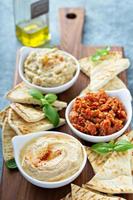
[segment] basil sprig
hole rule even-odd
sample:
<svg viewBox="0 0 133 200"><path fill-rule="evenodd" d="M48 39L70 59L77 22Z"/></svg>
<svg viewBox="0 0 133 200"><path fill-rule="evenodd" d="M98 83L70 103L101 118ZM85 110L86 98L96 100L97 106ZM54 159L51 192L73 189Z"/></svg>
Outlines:
<svg viewBox="0 0 133 200"><path fill-rule="evenodd" d="M110 48L111 47L106 47L106 48L99 50L97 50L95 54L91 56L91 60L94 62L100 60L102 56L105 56L109 54Z"/></svg>
<svg viewBox="0 0 133 200"><path fill-rule="evenodd" d="M57 111L52 105L52 103L53 103L57 100L57 96L56 95L51 93L47 94L44 96L39 90L35 89L30 89L29 92L30 95L34 98L40 101L42 106L42 109L45 115L48 119L54 126L55 128L59 123L59 115Z"/></svg>
<svg viewBox="0 0 133 200"><path fill-rule="evenodd" d="M133 148L133 144L126 140L121 140L119 141L118 141L115 143L112 141L108 143L98 143L91 146L91 149L97 153L100 154L104 154L116 151L117 152L123 152Z"/></svg>
<svg viewBox="0 0 133 200"><path fill-rule="evenodd" d="M10 169L14 169L18 167L17 166L14 158L5 162L6 167Z"/></svg>

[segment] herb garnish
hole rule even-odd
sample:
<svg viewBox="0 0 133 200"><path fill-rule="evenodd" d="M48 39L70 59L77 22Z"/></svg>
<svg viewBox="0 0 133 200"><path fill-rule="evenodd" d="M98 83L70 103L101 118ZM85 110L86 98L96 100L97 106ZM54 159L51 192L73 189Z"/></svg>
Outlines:
<svg viewBox="0 0 133 200"><path fill-rule="evenodd" d="M97 153L101 154L105 154L107 153L116 151L117 152L123 152L133 148L133 144L126 140L119 140L121 141L117 141L116 143L113 141L112 141L108 143L98 143L91 146L91 149Z"/></svg>
<svg viewBox="0 0 133 200"><path fill-rule="evenodd" d="M17 167L14 157L13 159L9 160L5 162L7 168L12 169L18 168Z"/></svg>
<svg viewBox="0 0 133 200"><path fill-rule="evenodd" d="M52 105L52 103L53 103L57 100L57 96L56 95L51 93L47 94L44 96L39 90L35 89L30 89L29 92L30 95L34 98L40 101L42 106L42 109L45 115L49 120L55 127L59 124L59 115L57 111Z"/></svg>
<svg viewBox="0 0 133 200"><path fill-rule="evenodd" d="M97 50L95 54L91 56L91 60L95 62L96 61L100 60L102 56L105 56L109 54L110 48L111 47L106 47L106 48L98 50Z"/></svg>

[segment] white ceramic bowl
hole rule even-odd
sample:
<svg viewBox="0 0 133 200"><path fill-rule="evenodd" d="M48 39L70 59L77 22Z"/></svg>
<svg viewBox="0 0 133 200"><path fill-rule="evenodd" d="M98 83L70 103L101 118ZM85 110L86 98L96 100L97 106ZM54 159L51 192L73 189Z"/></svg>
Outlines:
<svg viewBox="0 0 133 200"><path fill-rule="evenodd" d="M39 50L39 48L31 48L27 47L23 47L20 49L19 66L19 74L21 78L29 87L38 89L39 90L44 93L57 93L55 94L63 92L70 88L77 80L80 72L80 66L78 61L75 57L68 53L64 51L63 50L64 54L65 54L70 57L75 61L77 68L75 74L71 80L64 84L56 87L44 87L38 86L29 82L25 77L24 74L23 69L23 65L25 60L29 53L34 51L35 52Z"/></svg>
<svg viewBox="0 0 133 200"><path fill-rule="evenodd" d="M87 158L87 155L83 145L80 143L81 146L83 150L84 156L83 163L82 161L81 166L79 170L74 174L68 178L61 181L54 182L50 182L40 181L34 178L33 178L26 173L23 169L20 163L20 157L19 157L21 149L22 149L25 144L31 140L40 136L44 136L46 134L52 134L50 135L57 134L62 135L66 134L64 133L53 131L45 131L41 132L33 133L27 135L19 136L17 136L13 137L12 142L13 143L14 155L17 166L20 172L24 177L27 180L31 183L37 186L44 188L57 188L66 185L70 183L78 177L83 170L85 166ZM73 138L76 140L78 140L72 136L67 134L67 135L68 137Z"/></svg>
<svg viewBox="0 0 133 200"><path fill-rule="evenodd" d="M127 114L127 121L122 129L119 131L107 136L94 136L83 133L76 129L71 123L69 119L69 114L72 108L73 104L75 100L75 99L70 102L66 109L65 115L66 119L67 122L71 130L78 136L84 140L96 143L99 142L107 142L111 140L115 139L120 136L125 132L129 125L131 121L132 115L132 108L131 104L132 98L130 93L128 89L118 89L120 90L106 91L109 96L111 96L118 97L121 101L125 107ZM84 96L85 95L81 95L80 97Z"/></svg>

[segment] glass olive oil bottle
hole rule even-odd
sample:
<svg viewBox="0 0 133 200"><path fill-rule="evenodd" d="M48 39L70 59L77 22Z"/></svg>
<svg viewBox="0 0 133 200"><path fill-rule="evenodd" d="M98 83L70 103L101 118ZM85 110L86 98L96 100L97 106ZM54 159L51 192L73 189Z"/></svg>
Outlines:
<svg viewBox="0 0 133 200"><path fill-rule="evenodd" d="M49 27L49 17L48 13L49 9L49 0L14 0L14 15L15 21L16 35L18 39L22 44L26 46L35 47L40 46L47 42L50 38Z"/></svg>

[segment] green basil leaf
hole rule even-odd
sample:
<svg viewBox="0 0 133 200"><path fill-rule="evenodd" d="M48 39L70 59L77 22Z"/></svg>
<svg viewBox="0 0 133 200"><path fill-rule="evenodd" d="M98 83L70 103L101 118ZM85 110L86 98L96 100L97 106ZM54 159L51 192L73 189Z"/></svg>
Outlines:
<svg viewBox="0 0 133 200"><path fill-rule="evenodd" d="M99 56L104 56L108 54L108 51L106 50L102 50L99 52Z"/></svg>
<svg viewBox="0 0 133 200"><path fill-rule="evenodd" d="M99 143L92 145L91 149L97 153L102 154L104 154L115 151L118 152L123 152L133 148L133 144L126 140L119 140L121 141L117 141L115 144L114 141L110 141L109 143Z"/></svg>
<svg viewBox="0 0 133 200"><path fill-rule="evenodd" d="M91 60L95 62L96 61L97 61L102 57L100 55L96 54L97 55L93 55L91 58Z"/></svg>
<svg viewBox="0 0 133 200"><path fill-rule="evenodd" d="M116 143L114 149L115 151L120 152L126 151L133 148L133 144L126 140L122 140L117 142Z"/></svg>
<svg viewBox="0 0 133 200"><path fill-rule="evenodd" d="M96 61L100 60L102 56L108 55L110 50L110 47L106 47L105 49L101 49L96 51L96 52L92 57L91 55L91 60L95 62Z"/></svg>
<svg viewBox="0 0 133 200"><path fill-rule="evenodd" d="M123 152L133 148L133 145L131 144L129 145L116 145L118 146L114 147L114 151L121 152Z"/></svg>
<svg viewBox="0 0 133 200"><path fill-rule="evenodd" d="M50 93L48 94L47 95L46 93L45 98L48 102L49 103L51 104L57 100L57 95Z"/></svg>
<svg viewBox="0 0 133 200"><path fill-rule="evenodd" d="M104 147L109 148L115 145L113 144L115 143L110 142L112 143L107 143L102 142L92 145L92 147L97 148L102 147L100 146Z"/></svg>
<svg viewBox="0 0 133 200"><path fill-rule="evenodd" d="M92 150L100 154L105 154L110 152L113 151L114 144L106 143L98 143L91 146L91 148Z"/></svg>
<svg viewBox="0 0 133 200"><path fill-rule="evenodd" d="M35 89L31 89L30 88L29 93L33 98L40 100L45 97L43 95L39 90Z"/></svg>
<svg viewBox="0 0 133 200"><path fill-rule="evenodd" d="M114 146L115 143L114 140L111 140L109 143L109 144Z"/></svg>
<svg viewBox="0 0 133 200"><path fill-rule="evenodd" d="M15 160L16 159L12 159L5 162L7 168L12 169L18 168L17 167Z"/></svg>
<svg viewBox="0 0 133 200"><path fill-rule="evenodd" d="M47 100L44 98L42 98L41 101L42 106L47 105L45 104L49 104Z"/></svg>
<svg viewBox="0 0 133 200"><path fill-rule="evenodd" d="M110 47L107 47L103 49L97 51L96 53L101 56L104 56L108 54L110 50Z"/></svg>
<svg viewBox="0 0 133 200"><path fill-rule="evenodd" d="M45 114L45 115L49 120L55 127L59 124L59 115L56 109L49 104L45 104L43 108L43 110Z"/></svg>
<svg viewBox="0 0 133 200"><path fill-rule="evenodd" d="M97 153L101 154L105 154L111 152L112 150L112 148L103 147L101 146L102 147L93 148L91 149Z"/></svg>

